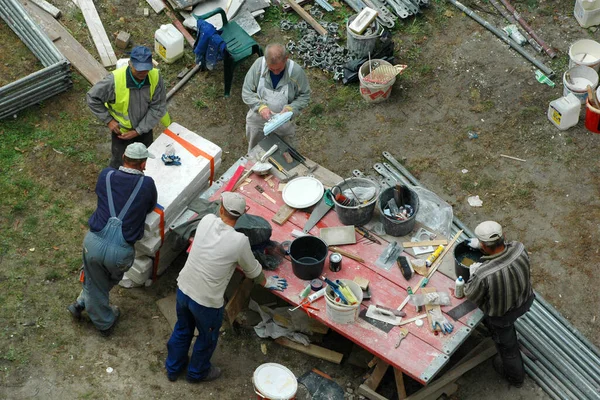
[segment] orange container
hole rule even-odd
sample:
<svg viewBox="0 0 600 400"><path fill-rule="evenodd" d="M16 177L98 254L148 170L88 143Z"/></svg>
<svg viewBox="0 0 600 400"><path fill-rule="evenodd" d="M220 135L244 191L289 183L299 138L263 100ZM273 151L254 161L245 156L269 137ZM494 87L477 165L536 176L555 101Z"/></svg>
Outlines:
<svg viewBox="0 0 600 400"><path fill-rule="evenodd" d="M586 101L586 106L585 127L591 132L596 133L600 133L600 109L593 107L589 102L589 98Z"/></svg>

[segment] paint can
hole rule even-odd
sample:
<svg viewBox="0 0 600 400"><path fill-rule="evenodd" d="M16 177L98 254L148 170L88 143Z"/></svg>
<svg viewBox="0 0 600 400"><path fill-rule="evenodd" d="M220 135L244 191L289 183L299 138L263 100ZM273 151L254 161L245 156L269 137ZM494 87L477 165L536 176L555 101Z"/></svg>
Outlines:
<svg viewBox="0 0 600 400"><path fill-rule="evenodd" d="M590 39L583 39L575 42L569 47L569 58L570 56L569 68L579 65L587 66L592 68L597 71L599 71L600 65L600 43Z"/></svg>
<svg viewBox="0 0 600 400"><path fill-rule="evenodd" d="M592 68L585 66L576 66L565 72L563 76L563 97L566 97L570 92L577 97L581 104L585 104L588 95L587 88L589 85L594 91L598 85L599 79L598 73Z"/></svg>
<svg viewBox="0 0 600 400"><path fill-rule="evenodd" d="M258 396L259 400L269 399L270 400L290 400L294 399L296 394L298 385L295 375L289 369L282 365L274 363L266 363L259 366L254 372L252 380L255 392Z"/></svg>
<svg viewBox="0 0 600 400"><path fill-rule="evenodd" d="M357 299L357 303L353 305L348 305L341 303L335 303L335 296L330 286L327 286L325 290L326 308L326 314L329 319L335 323L344 324L354 323L358 316L360 309L360 305L363 299L363 292L359 285L350 280L341 279L342 282L347 285Z"/></svg>
<svg viewBox="0 0 600 400"><path fill-rule="evenodd" d="M332 272L337 272L341 270L342 266L342 257L340 253L332 253L329 258L330 263L329 267Z"/></svg>

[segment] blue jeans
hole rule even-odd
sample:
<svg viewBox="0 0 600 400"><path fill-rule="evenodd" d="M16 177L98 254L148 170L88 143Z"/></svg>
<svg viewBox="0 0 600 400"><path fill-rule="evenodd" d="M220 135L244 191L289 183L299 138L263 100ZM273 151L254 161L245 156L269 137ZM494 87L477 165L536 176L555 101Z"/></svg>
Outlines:
<svg viewBox="0 0 600 400"><path fill-rule="evenodd" d="M173 332L167 344L168 354L165 364L168 375L176 375L182 372L188 359L188 352L196 327L199 333L193 348L192 356L187 369L187 378L191 380L201 380L207 376L211 366L210 360L217 344L220 329L223 319L224 307L218 308L205 307L197 303L178 289L177 296L176 311L178 319Z"/></svg>

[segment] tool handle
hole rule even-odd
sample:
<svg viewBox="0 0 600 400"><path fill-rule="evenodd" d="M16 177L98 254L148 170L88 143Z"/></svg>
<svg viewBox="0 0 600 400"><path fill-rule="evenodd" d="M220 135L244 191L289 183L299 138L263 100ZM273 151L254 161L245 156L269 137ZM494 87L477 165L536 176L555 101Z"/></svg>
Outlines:
<svg viewBox="0 0 600 400"><path fill-rule="evenodd" d="M252 167L251 168L244 172L244 173L237 182L232 189L232 192L236 191L242 184L250 175L253 172Z"/></svg>
<svg viewBox="0 0 600 400"><path fill-rule="evenodd" d="M279 145L275 144L260 158L260 162L266 162L264 161L277 151Z"/></svg>

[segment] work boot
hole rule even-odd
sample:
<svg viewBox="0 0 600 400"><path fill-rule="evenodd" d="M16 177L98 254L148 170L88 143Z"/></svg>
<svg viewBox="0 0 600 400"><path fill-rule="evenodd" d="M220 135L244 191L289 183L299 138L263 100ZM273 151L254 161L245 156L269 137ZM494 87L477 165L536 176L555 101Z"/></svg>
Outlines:
<svg viewBox="0 0 600 400"><path fill-rule="evenodd" d="M74 302L67 307L67 309L75 320L80 321L84 307L80 305L76 302Z"/></svg>
<svg viewBox="0 0 600 400"><path fill-rule="evenodd" d="M104 330L100 330L100 334L105 337L107 337L111 335L114 328L119 318L120 314L120 310L116 305L112 305L110 306L115 316L115 318L111 326L108 328Z"/></svg>
<svg viewBox="0 0 600 400"><path fill-rule="evenodd" d="M498 354L494 357L493 362L493 367L496 372L502 377L508 381L511 385L517 388L521 388L523 384L523 382L516 382L507 377L504 371L503 364L501 357Z"/></svg>
<svg viewBox="0 0 600 400"><path fill-rule="evenodd" d="M211 366L209 371L207 375L202 379L193 379L188 377L186 378L189 383L193 383L208 382L213 381L220 377L221 373L221 369L219 367Z"/></svg>

